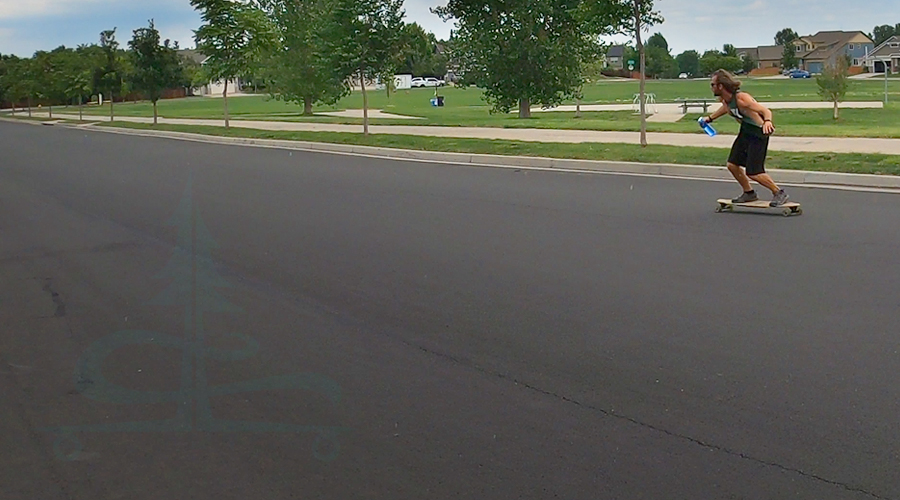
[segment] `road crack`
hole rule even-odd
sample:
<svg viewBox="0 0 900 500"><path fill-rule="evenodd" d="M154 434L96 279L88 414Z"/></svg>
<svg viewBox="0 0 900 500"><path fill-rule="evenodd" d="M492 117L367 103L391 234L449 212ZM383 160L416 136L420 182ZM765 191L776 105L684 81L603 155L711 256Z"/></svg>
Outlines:
<svg viewBox="0 0 900 500"><path fill-rule="evenodd" d="M403 339L399 339L402 343L431 355L446 359L452 362L477 371L483 374L496 377L506 381L510 381L531 391L560 400L587 410L596 412L608 417L628 422L639 426L671 437L759 464L796 474L803 477L844 489L850 492L860 493L879 500L895 500L855 486L823 477L813 473L756 457L743 452L707 442L697 438L671 431L624 414L618 414L612 411L580 401L570 397L540 388L511 376L484 368L469 360L459 358L453 355L436 351Z"/></svg>

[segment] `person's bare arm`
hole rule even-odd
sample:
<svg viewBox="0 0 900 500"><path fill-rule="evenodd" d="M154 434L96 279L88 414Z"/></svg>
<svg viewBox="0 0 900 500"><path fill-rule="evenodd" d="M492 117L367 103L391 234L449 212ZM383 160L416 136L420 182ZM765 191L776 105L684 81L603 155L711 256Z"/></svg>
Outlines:
<svg viewBox="0 0 900 500"><path fill-rule="evenodd" d="M739 106L757 113L764 121L762 126L764 134L768 135L774 132L774 126L772 122L773 114L771 110L757 101L751 96L750 96L745 93L738 94L738 102Z"/></svg>
<svg viewBox="0 0 900 500"><path fill-rule="evenodd" d="M727 114L728 114L728 107L723 104L719 109L714 112L709 116L706 119L707 122L710 123L715 120Z"/></svg>

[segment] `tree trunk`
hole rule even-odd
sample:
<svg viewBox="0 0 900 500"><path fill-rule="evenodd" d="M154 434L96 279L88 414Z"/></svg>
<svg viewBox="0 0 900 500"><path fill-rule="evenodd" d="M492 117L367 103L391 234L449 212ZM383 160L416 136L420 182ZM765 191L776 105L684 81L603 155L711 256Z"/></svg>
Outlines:
<svg viewBox="0 0 900 500"><path fill-rule="evenodd" d="M834 101L834 111L833 115L834 120L838 120L839 118L839 106L838 101Z"/></svg>
<svg viewBox="0 0 900 500"><path fill-rule="evenodd" d="M365 86L364 75L363 69L361 66L359 74L363 100L363 119L364 137L369 135L368 108L367 94Z"/></svg>
<svg viewBox="0 0 900 500"><path fill-rule="evenodd" d="M581 118L581 99L577 97L576 102L576 118Z"/></svg>
<svg viewBox="0 0 900 500"><path fill-rule="evenodd" d="M531 109L530 99L526 98L521 98L519 101L519 118L524 119L531 118L531 112L530 107Z"/></svg>
<svg viewBox="0 0 900 500"><path fill-rule="evenodd" d="M230 125L229 121L228 102L227 97L228 85L228 81L226 77L225 81L223 93L224 104L224 108L225 128L228 129Z"/></svg>
<svg viewBox="0 0 900 500"><path fill-rule="evenodd" d="M646 131L645 86L646 81L645 52L641 36L641 21L640 19L642 0L634 0L635 28L636 40L640 58L640 92L639 96L640 102L640 117L641 121L640 134L641 147L647 147Z"/></svg>
<svg viewBox="0 0 900 500"><path fill-rule="evenodd" d="M48 106L49 112L49 118L51 119L53 118L52 111L53 113L52 104Z"/></svg>
<svg viewBox="0 0 900 500"><path fill-rule="evenodd" d="M110 100L109 98L110 106L110 123L114 122L115 115L114 114L114 101L112 93L110 93Z"/></svg>
<svg viewBox="0 0 900 500"><path fill-rule="evenodd" d="M30 95L27 100L28 110L28 114L29 118L32 118L32 103Z"/></svg>
<svg viewBox="0 0 900 500"><path fill-rule="evenodd" d="M79 122L83 122L83 106L82 97L79 93L78 99L79 111Z"/></svg>
<svg viewBox="0 0 900 500"><path fill-rule="evenodd" d="M313 115L313 97L309 96L304 97L304 107L303 116L309 116Z"/></svg>
<svg viewBox="0 0 900 500"><path fill-rule="evenodd" d="M155 99L152 104L153 104L153 123L155 127L158 123L158 117L157 102Z"/></svg>

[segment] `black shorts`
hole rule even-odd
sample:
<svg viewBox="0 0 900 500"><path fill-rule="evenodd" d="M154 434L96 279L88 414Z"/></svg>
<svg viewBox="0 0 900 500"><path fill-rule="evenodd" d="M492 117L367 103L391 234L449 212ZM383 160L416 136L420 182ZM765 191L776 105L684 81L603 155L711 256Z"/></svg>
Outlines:
<svg viewBox="0 0 900 500"><path fill-rule="evenodd" d="M769 140L768 136L759 136L741 131L735 140L728 159L729 163L746 168L747 175L755 175L765 173L764 167Z"/></svg>

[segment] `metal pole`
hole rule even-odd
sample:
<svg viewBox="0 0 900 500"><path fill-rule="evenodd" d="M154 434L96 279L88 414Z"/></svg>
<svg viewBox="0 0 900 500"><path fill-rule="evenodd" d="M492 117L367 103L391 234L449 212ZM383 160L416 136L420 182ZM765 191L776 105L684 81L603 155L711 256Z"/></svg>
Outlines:
<svg viewBox="0 0 900 500"><path fill-rule="evenodd" d="M884 81L885 85L884 94L884 100L885 106L888 102L888 68L886 60L884 63L884 71L885 77Z"/></svg>

